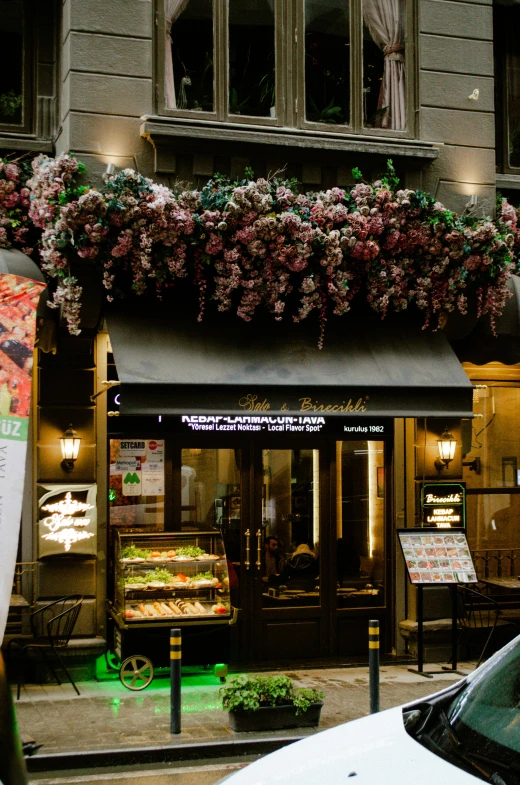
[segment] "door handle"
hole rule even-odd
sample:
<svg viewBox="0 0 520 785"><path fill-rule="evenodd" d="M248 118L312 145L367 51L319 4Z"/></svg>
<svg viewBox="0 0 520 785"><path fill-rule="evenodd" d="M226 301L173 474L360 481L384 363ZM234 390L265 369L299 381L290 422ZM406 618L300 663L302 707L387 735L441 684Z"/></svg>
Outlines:
<svg viewBox="0 0 520 785"><path fill-rule="evenodd" d="M245 533L246 543L246 553L245 566L246 570L250 570L250 531L248 528Z"/></svg>
<svg viewBox="0 0 520 785"><path fill-rule="evenodd" d="M257 540L257 558L256 565L257 569L260 569L262 565L262 536L261 529L258 529L256 534Z"/></svg>

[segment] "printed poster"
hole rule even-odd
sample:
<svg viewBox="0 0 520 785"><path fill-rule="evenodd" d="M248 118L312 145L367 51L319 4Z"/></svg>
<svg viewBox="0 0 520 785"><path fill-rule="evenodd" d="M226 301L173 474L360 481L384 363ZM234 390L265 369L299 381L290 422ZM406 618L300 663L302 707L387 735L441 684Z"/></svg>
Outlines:
<svg viewBox="0 0 520 785"><path fill-rule="evenodd" d="M142 474L140 469L132 469L122 473L122 492L123 496L138 496L142 495Z"/></svg>
<svg viewBox="0 0 520 785"><path fill-rule="evenodd" d="M15 569L21 516L30 407L32 367L36 327L36 311L41 293L46 286L42 283L10 274L1 274L0 279L0 541L2 545L0 552L0 641L4 636Z"/></svg>
<svg viewBox="0 0 520 785"><path fill-rule="evenodd" d="M161 462L154 463L146 461L142 466L142 470L141 474L142 478L142 494L146 496L161 496L165 494L164 483L164 464Z"/></svg>
<svg viewBox="0 0 520 785"><path fill-rule="evenodd" d="M146 450L146 460L155 463L164 463L164 440L148 440Z"/></svg>

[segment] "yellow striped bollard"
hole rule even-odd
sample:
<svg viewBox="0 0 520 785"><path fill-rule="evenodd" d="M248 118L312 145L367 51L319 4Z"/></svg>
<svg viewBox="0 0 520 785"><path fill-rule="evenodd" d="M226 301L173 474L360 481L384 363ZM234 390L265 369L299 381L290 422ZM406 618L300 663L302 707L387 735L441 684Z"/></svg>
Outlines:
<svg viewBox="0 0 520 785"><path fill-rule="evenodd" d="M170 629L170 678L171 682L170 705L171 710L170 723L170 730L171 734L179 734L181 731L181 670L182 638L180 628Z"/></svg>
<svg viewBox="0 0 520 785"><path fill-rule="evenodd" d="M380 648L379 635L379 620L369 620L369 671L370 693L370 713L377 713L380 709L379 670L379 652Z"/></svg>

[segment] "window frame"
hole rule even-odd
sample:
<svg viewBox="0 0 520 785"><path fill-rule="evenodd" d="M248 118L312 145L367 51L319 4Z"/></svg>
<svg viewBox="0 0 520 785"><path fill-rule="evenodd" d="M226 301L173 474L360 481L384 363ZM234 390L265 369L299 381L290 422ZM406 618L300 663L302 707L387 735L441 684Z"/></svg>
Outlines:
<svg viewBox="0 0 520 785"><path fill-rule="evenodd" d="M508 108L509 82L507 64L507 39L506 34L507 22L504 11L508 9L494 4L493 11L494 15L493 24L493 36L495 75L495 133L496 167L497 172L503 174L511 174L520 176L520 166L514 167L510 165L509 146L509 113Z"/></svg>
<svg viewBox="0 0 520 785"><path fill-rule="evenodd" d="M6 134L27 135L32 133L35 119L34 102L35 66L36 59L35 54L35 33L33 20L35 19L35 9L33 0L23 0L22 82L22 110L20 123L8 123L0 122L0 134Z"/></svg>
<svg viewBox="0 0 520 785"><path fill-rule="evenodd" d="M214 112L168 108L164 107L164 68L166 48L164 2L157 0L157 54L156 109L158 115L171 118L201 120L230 124L236 126L283 128L289 131L311 132L331 136L336 134L380 138L415 139L417 130L416 111L417 85L414 77L416 69L417 0L405 0L406 81L407 125L403 131L363 126L362 91L363 83L362 40L363 30L361 0L350 0L351 61L350 68L350 120L348 124L334 125L305 120L305 13L303 0L274 0L276 112L276 118L230 114L229 109L229 0L213 0L214 86Z"/></svg>

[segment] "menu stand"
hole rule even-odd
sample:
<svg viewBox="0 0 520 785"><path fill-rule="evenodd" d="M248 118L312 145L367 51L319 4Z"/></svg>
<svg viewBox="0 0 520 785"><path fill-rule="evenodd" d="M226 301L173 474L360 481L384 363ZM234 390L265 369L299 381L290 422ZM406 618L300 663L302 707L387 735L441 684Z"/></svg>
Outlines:
<svg viewBox="0 0 520 785"><path fill-rule="evenodd" d="M418 666L410 671L429 678L437 673L442 673L447 670L464 676L465 674L457 670L458 618L458 599L457 584L477 583L477 577L464 529L460 528L415 527L398 529L397 533L408 573L408 578L417 589L417 632ZM424 671L424 633L423 586L446 586L451 592L451 615L452 619L451 632L452 652L450 666L444 666L442 671ZM431 514L434 518L438 510L433 509Z"/></svg>
<svg viewBox="0 0 520 785"><path fill-rule="evenodd" d="M457 615L458 594L457 592L458 586L456 584L448 586L451 595L452 605L452 645L451 666L442 666L443 670L452 672L462 676L466 676L466 673L457 669L457 648L459 636L458 637Z"/></svg>
<svg viewBox="0 0 520 785"><path fill-rule="evenodd" d="M417 652L417 660L418 658L417 668L408 668L409 672L416 673L427 678L431 678L435 675L441 674L443 671L424 671L424 653L423 630L423 585L417 585Z"/></svg>

